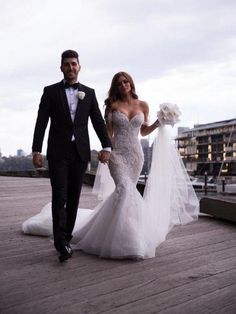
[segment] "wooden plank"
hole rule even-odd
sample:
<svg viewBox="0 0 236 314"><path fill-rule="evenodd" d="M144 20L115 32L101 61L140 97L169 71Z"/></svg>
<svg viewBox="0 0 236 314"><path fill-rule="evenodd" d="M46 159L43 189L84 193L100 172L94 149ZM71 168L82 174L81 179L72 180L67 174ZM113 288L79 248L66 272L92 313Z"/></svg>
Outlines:
<svg viewBox="0 0 236 314"><path fill-rule="evenodd" d="M24 297L28 297L27 302L16 305L18 310L23 313L28 312L34 308L39 308L44 313L50 313L55 310L58 313L64 313L58 309L58 304L63 297L64 299L63 303L67 308L69 314L75 309L81 309L88 313L104 313L111 310L119 309L120 313L149 313L162 310L173 307L174 305L190 301L194 302L197 297L201 297L207 294L217 292L218 290L231 285L234 290L235 284L236 269L225 272L221 269L214 273L208 273L208 269L206 265L205 268L198 268L199 274L192 277L193 269L186 272L177 272L170 275L160 277L150 270L149 274L145 273L145 276L137 278L133 273L127 278L123 277L116 280L105 280L97 281L96 284L82 287L78 287L80 280L83 281L83 278L75 278L69 282L61 285L61 281L55 282L53 290L48 288L44 296L39 294L38 298L30 299L32 287L26 286L22 294ZM11 306L5 309L9 311L15 308ZM233 259L230 264L232 268ZM72 298L73 304L70 303ZM42 299L44 304L41 305Z"/></svg>
<svg viewBox="0 0 236 314"><path fill-rule="evenodd" d="M52 244L48 238L28 236L22 234L20 230L22 221L36 213L50 198L50 185L48 179L22 178L0 178L0 277L0 314L65 313L136 313L190 313L186 311L191 308L191 313L216 313L222 303L225 313L235 309L235 295L231 291L235 292L236 272L236 232L235 225L207 217L203 217L197 222L184 226L174 228L168 236L167 240L159 247L155 258L139 262L101 259L81 252L76 252L71 260L63 265L58 262ZM91 194L91 188L84 186L81 202L86 207L92 207L98 202Z"/></svg>
<svg viewBox="0 0 236 314"><path fill-rule="evenodd" d="M183 263L180 258L181 257L181 253L166 256L156 254L159 259L158 264L158 270L154 271L157 273L161 273L169 268L169 273L189 269L192 267L197 267L199 264L204 265L204 263L208 264L211 260L223 261L232 257L236 256L235 250L230 247L226 249L217 250L212 247L212 251L204 252L201 250L195 250L195 252L189 252L185 254L185 262ZM19 259L12 257L8 259L10 265L8 267L4 266L5 272L1 277L3 285L8 283L6 287L11 292L11 289L17 281L21 281L22 277L22 273L39 275L43 270L46 261L49 260L53 263L50 268L50 273L53 269L51 267L55 267L56 261L51 251L44 251L36 253L33 259L28 256L23 256L23 258ZM111 273L107 273L106 276L110 278L119 277L120 268L115 261L110 261L104 264L104 259L101 264L101 260L93 257L89 260L87 259L87 255L75 252L76 256L70 264L70 268L66 270L65 280L69 276L73 276L73 271L79 268L83 271L89 271L90 275L99 272L99 273L95 275L103 277L106 275L101 273L110 270L114 271ZM137 273L148 271L157 266L155 260L151 263L143 262L139 265L133 264L133 262L128 262L123 261L122 267L126 264L126 270L122 269L123 274L128 276L130 271L133 270ZM28 277L23 280L26 284L30 283L31 279L32 278ZM39 277L39 281L46 279L43 274ZM13 268L14 264L18 264L18 268ZM42 264L39 258L43 255ZM201 257L199 253L204 253ZM75 261L77 256L78 263ZM93 280L92 276L89 281ZM94 265L96 268L92 269ZM11 284L7 282L10 280ZM24 261L28 261L28 264ZM63 274L62 279L64 280Z"/></svg>
<svg viewBox="0 0 236 314"><path fill-rule="evenodd" d="M195 313L197 306L199 313L210 314L210 313L227 314L227 313L232 314L236 312L236 284L233 284L217 290L213 292L207 293L197 298L195 298L187 302L169 308L160 312L162 314L175 314L179 313L184 314Z"/></svg>

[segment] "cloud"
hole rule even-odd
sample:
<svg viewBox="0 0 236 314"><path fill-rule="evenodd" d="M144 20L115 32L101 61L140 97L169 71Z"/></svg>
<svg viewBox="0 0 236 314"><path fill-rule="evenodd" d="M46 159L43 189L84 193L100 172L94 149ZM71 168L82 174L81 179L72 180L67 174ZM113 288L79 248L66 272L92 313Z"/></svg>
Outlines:
<svg viewBox="0 0 236 314"><path fill-rule="evenodd" d="M236 3L232 0L197 0L148 0L121 0L117 2L106 0L93 0L50 1L22 0L20 4L15 0L2 3L0 15L0 39L4 45L0 52L2 74L0 78L1 89L0 94L0 147L4 155L14 154L19 147L30 152L33 130L37 109L44 86L61 80L60 63L60 55L63 50L71 48L79 51L82 68L79 79L84 83L95 88L101 109L113 75L120 70L128 71L135 80L138 94L150 104L151 119L155 118L156 107L160 102L169 101L180 104L182 112L182 123L191 127L194 123L206 123L235 117L234 103L235 95L236 52L235 21ZM93 147L100 148L99 143L93 131L91 131L91 142Z"/></svg>

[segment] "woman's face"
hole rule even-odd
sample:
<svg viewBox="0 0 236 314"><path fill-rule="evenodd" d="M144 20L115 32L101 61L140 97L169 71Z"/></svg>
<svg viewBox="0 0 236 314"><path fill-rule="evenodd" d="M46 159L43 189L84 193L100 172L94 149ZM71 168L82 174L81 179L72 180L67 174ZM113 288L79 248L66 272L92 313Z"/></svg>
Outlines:
<svg viewBox="0 0 236 314"><path fill-rule="evenodd" d="M129 80L124 76L120 76L117 81L118 89L121 95L126 95L131 92L131 86Z"/></svg>

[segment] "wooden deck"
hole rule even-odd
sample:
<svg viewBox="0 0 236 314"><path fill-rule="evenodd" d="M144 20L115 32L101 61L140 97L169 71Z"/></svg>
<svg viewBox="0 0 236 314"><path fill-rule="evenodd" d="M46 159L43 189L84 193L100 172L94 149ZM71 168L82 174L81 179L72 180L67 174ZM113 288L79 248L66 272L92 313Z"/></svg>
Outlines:
<svg viewBox="0 0 236 314"><path fill-rule="evenodd" d="M139 262L127 261L105 260L79 252L75 252L72 259L62 265L58 262L53 246L48 238L22 235L21 230L21 224L25 219L39 211L43 205L50 200L50 191L49 180L45 178L26 178L0 177L0 314L54 314L132 313L136 314L143 313L184 314L205 313L236 313L236 231L235 224L204 216L197 222L184 226L174 228L169 235L167 240L158 248L155 258ZM91 194L91 187L84 186L80 207L93 207L97 201Z"/></svg>

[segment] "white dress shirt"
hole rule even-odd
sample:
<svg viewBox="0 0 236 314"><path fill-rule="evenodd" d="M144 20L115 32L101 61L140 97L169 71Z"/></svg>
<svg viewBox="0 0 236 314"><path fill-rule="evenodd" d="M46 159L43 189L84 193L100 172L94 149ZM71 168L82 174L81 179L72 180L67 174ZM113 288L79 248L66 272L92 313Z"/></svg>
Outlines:
<svg viewBox="0 0 236 314"><path fill-rule="evenodd" d="M65 89L67 99L69 107L69 109L72 121L74 121L76 111L77 107L78 98L77 93L78 95L78 89L75 89L72 87ZM111 147L104 147L103 150L111 152ZM75 141L75 138L73 133L71 140L71 141Z"/></svg>

